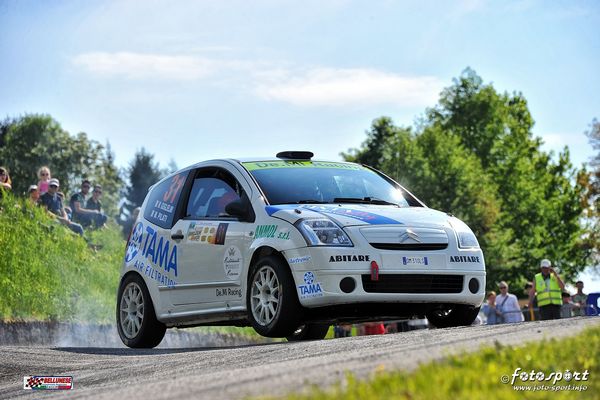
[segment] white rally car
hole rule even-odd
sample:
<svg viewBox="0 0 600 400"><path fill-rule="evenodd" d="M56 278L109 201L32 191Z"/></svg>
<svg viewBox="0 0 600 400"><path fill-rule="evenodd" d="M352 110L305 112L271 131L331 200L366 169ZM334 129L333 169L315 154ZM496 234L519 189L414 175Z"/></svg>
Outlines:
<svg viewBox="0 0 600 400"><path fill-rule="evenodd" d="M330 323L385 320L425 316L436 327L468 325L475 319L484 296L485 274L484 258L476 238L467 225L451 215L428 208L399 184L380 172L366 166L343 162L313 161L311 152L281 152L273 159L215 160L202 162L174 173L151 187L129 238L118 291L116 319L120 338L128 347L154 347L160 343L167 328L206 325L252 326L261 335L295 340L324 338Z"/></svg>

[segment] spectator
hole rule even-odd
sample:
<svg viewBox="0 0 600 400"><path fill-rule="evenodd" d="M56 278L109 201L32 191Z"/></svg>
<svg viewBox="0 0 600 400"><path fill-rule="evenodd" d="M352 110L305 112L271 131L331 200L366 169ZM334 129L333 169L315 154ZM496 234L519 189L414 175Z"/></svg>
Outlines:
<svg viewBox="0 0 600 400"><path fill-rule="evenodd" d="M343 323L338 325L334 325L334 336L335 338L348 337L352 336L351 332L352 328L352 325Z"/></svg>
<svg viewBox="0 0 600 400"><path fill-rule="evenodd" d="M542 320L557 319L561 319L561 312L562 300L561 293L564 288L564 283L552 267L551 262L547 259L543 259L540 264L541 272L535 275L534 285L533 289L530 293L529 300L529 307L533 307L533 297L537 296L538 307L540 312L540 316Z"/></svg>
<svg viewBox="0 0 600 400"><path fill-rule="evenodd" d="M563 303L561 307L561 318L569 318L573 316L572 313L574 306L572 303L570 293L566 292L562 292L561 297L562 297L562 301Z"/></svg>
<svg viewBox="0 0 600 400"><path fill-rule="evenodd" d="M40 201L40 193L37 185L30 185L28 191L29 197L29 201L34 205L39 205Z"/></svg>
<svg viewBox="0 0 600 400"><path fill-rule="evenodd" d="M385 334L385 328L383 323L379 322L369 322L371 323L366 323L361 325L359 328L360 336L367 335L374 335Z"/></svg>
<svg viewBox="0 0 600 400"><path fill-rule="evenodd" d="M525 321L540 320L540 317L537 302L537 298L534 297L533 302L533 308L530 309L528 304L524 305L523 309L523 313ZM528 281L525 285L524 290L525 295L529 297L533 288L533 283Z"/></svg>
<svg viewBox="0 0 600 400"><path fill-rule="evenodd" d="M502 315L497 309L495 304L496 298L496 294L494 291L490 291L487 296L487 302L482 306L482 310L486 318L486 324L491 325L495 324L502 323Z"/></svg>
<svg viewBox="0 0 600 400"><path fill-rule="evenodd" d="M5 167L0 167L0 197L2 197L2 190L12 190L12 184L8 171L9 170Z"/></svg>
<svg viewBox="0 0 600 400"><path fill-rule="evenodd" d="M41 166L43 167L39 168L37 173L38 175L39 181L37 186L40 193L40 195L42 195L48 191L49 182L51 178L51 175L49 167L45 166Z"/></svg>
<svg viewBox="0 0 600 400"><path fill-rule="evenodd" d="M102 195L102 187L99 185L95 185L92 193L92 197L88 200L86 205L87 209L91 210L95 210L99 213L97 217L95 217L96 227L103 227L107 221L108 217L102 212L102 204L100 200L100 196Z"/></svg>
<svg viewBox="0 0 600 400"><path fill-rule="evenodd" d="M574 305L573 312L573 316L584 316L587 303L587 295L583 293L584 283L581 281L577 281L576 283L577 293L572 297L573 305Z"/></svg>
<svg viewBox="0 0 600 400"><path fill-rule="evenodd" d="M102 219L99 211L88 209L86 205L86 198L92 185L89 180L84 180L81 185L81 191L73 195L70 200L70 206L72 210L73 220L81 224L82 226L87 227L91 225L95 222L97 226L102 226L104 222L99 223Z"/></svg>
<svg viewBox="0 0 600 400"><path fill-rule="evenodd" d="M524 320L517 298L514 294L510 294L508 291L508 285L505 281L501 281L499 285L501 293L496 298L495 302L497 311L501 313L503 322L506 323L510 323L523 322Z"/></svg>
<svg viewBox="0 0 600 400"><path fill-rule="evenodd" d="M47 209L51 213L56 216L57 220L61 223L69 227L73 231L83 236L84 232L82 226L69 220L63 205L63 202L58 193L59 183L58 179L53 178L49 181L48 190L45 194L40 197L41 202Z"/></svg>

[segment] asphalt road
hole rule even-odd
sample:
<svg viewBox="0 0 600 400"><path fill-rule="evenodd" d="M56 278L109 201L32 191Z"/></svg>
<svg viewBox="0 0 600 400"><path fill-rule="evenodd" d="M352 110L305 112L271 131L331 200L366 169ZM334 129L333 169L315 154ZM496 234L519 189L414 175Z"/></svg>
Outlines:
<svg viewBox="0 0 600 400"><path fill-rule="evenodd" d="M0 346L0 398L39 398L156 399L182 399L186 398L217 399L236 399L251 395L275 395L304 390L313 385L324 387L344 379L344 373L349 370L359 377L367 377L376 370L412 369L420 363L442 358L447 355L477 350L481 345L492 345L496 342L514 345L543 338L560 337L576 334L586 327L600 325L600 318L590 317L528 323L417 331L386 335L291 343L286 342L243 346L172 349L135 350L120 348L25 346ZM66 375L74 377L74 390L41 393L23 389L23 378L27 375Z"/></svg>

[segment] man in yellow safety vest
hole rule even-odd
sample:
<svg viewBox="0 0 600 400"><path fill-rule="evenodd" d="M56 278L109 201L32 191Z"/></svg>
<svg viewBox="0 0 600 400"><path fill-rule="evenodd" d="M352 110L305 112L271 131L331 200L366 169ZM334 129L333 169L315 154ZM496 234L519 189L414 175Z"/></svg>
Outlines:
<svg viewBox="0 0 600 400"><path fill-rule="evenodd" d="M533 301L534 295L537 296L537 303L542 320L557 319L561 319L561 314L562 298L561 294L564 287L564 283L554 269L552 268L551 263L548 259L543 259L540 264L541 272L535 275L533 286L529 296L529 304L530 310L533 305Z"/></svg>

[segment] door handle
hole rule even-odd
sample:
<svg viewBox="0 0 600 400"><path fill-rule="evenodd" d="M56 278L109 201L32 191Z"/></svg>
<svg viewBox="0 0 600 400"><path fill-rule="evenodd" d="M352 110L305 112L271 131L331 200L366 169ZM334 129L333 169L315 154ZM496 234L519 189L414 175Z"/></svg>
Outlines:
<svg viewBox="0 0 600 400"><path fill-rule="evenodd" d="M184 237L183 233L180 231L177 232L171 235L171 239L176 240L182 240Z"/></svg>

